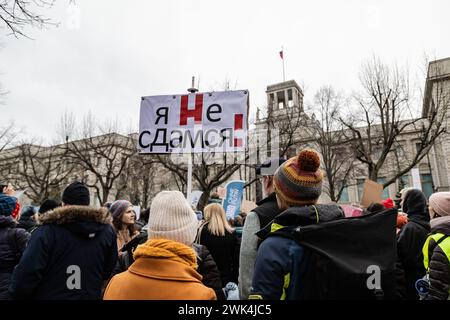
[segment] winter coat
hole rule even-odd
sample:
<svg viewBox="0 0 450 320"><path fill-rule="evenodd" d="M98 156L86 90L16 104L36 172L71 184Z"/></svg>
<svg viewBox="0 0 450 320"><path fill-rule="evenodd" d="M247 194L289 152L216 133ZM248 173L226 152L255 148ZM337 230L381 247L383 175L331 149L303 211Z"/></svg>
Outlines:
<svg viewBox="0 0 450 320"><path fill-rule="evenodd" d="M213 290L203 285L201 281L202 277L196 270L196 255L193 249L181 243L169 240L159 239L152 239L138 246L134 253L135 262L130 267L127 271L114 276L109 283L105 291L104 300L215 300L216 296Z"/></svg>
<svg viewBox="0 0 450 320"><path fill-rule="evenodd" d="M253 273L253 272L259 241L256 235L257 232L271 222L280 212L278 207L275 193L273 193L269 196L256 204L259 206L248 214L245 221L242 233L242 237L240 250L239 281L239 289L241 299L245 299L249 296Z"/></svg>
<svg viewBox="0 0 450 320"><path fill-rule="evenodd" d="M102 291L102 282L108 279L117 261L117 253L116 234L111 224L112 220L106 208L97 209L85 206L64 206L38 216L40 225L33 233L20 262L13 273L10 287L10 291L15 298L22 299L65 300L100 299Z"/></svg>
<svg viewBox="0 0 450 320"><path fill-rule="evenodd" d="M198 266L197 271L202 277L202 283L206 286L213 289L215 292L218 300L225 300L225 297L219 271L215 262L207 248L205 246L198 244L193 244L193 248L196 253L197 263ZM114 271L114 275L126 271L131 266L134 261L133 257L133 253L136 249L138 245L145 243L148 239L147 231L141 231L139 235L138 235L125 245L123 249L123 254L119 257L118 262Z"/></svg>
<svg viewBox="0 0 450 320"><path fill-rule="evenodd" d="M16 227L16 223L12 217L0 215L0 300L6 299L10 298L8 290L10 282L11 275L15 266L17 265L24 251L30 236L30 234L24 230L15 228Z"/></svg>
<svg viewBox="0 0 450 320"><path fill-rule="evenodd" d="M230 233L226 231L224 236L217 236L212 234L208 229L208 223L205 223L199 230L200 233L199 238L201 244L207 247L213 258L220 272L222 284L224 286L229 282L237 283L238 279L239 259L240 242L235 233L236 232Z"/></svg>
<svg viewBox="0 0 450 320"><path fill-rule="evenodd" d="M429 292L425 299L428 300L446 300L450 298L449 294L450 290L450 262L449 260L450 252L446 252L442 249L443 241L441 246L436 244L436 243L431 236L429 242L426 242L424 246L423 251L427 250L428 254L428 264L429 268L428 270L430 286L429 288ZM450 216L446 216L431 220L431 234L433 235L439 233L448 236L445 241L450 241ZM448 248L448 244L444 247Z"/></svg>
<svg viewBox="0 0 450 320"><path fill-rule="evenodd" d="M290 207L279 215L277 217L274 222L258 232L257 236L264 240L258 250L253 276L251 293L248 298L256 298L274 300L285 299L290 300L299 298L301 293L301 289L303 282L309 279L302 279L302 271L309 262L307 251L293 239L281 237L267 237L270 233L284 226L303 226L340 219L345 217L342 209L335 205L316 205L318 215L316 215L316 211L313 206Z"/></svg>
<svg viewBox="0 0 450 320"><path fill-rule="evenodd" d="M412 300L420 299L414 283L425 275L425 269L423 263L423 258L422 249L430 230L429 220L430 220L427 208L427 200L421 191L416 189L413 189L408 191L403 202L403 210L408 216L408 221L399 232L397 236L397 250L398 254L397 271L397 281L398 298Z"/></svg>

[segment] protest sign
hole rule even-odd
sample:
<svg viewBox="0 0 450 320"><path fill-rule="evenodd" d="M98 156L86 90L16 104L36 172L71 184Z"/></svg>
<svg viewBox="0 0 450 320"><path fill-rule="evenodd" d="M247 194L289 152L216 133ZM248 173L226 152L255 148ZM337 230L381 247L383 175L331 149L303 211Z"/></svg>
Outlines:
<svg viewBox="0 0 450 320"><path fill-rule="evenodd" d="M420 190L422 190L420 174L420 172L418 168L414 168L410 170L412 171L411 172L413 183L413 188Z"/></svg>
<svg viewBox="0 0 450 320"><path fill-rule="evenodd" d="M171 153L232 152L245 150L247 137L247 121L249 94L247 90L204 93L195 93L179 95L148 96L141 98L138 149L140 153Z"/></svg>
<svg viewBox="0 0 450 320"><path fill-rule="evenodd" d="M372 203L381 203L382 199L383 187L382 185L369 179L366 179L364 183L363 190L363 195L361 200L361 204L363 207L367 207Z"/></svg>
<svg viewBox="0 0 450 320"><path fill-rule="evenodd" d="M243 188L246 182L239 180L234 180L227 183L226 187L227 195L223 202L223 206L226 214L227 219L232 219L239 214L240 210L243 192Z"/></svg>

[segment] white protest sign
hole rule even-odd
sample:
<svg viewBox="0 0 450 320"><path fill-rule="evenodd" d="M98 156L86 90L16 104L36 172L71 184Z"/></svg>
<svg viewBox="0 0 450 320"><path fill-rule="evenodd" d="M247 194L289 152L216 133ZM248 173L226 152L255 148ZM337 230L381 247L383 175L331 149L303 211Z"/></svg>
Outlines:
<svg viewBox="0 0 450 320"><path fill-rule="evenodd" d="M422 190L421 182L420 173L418 168L414 168L410 170L412 171L411 172L413 183L413 188L417 189Z"/></svg>
<svg viewBox="0 0 450 320"><path fill-rule="evenodd" d="M139 220L140 216L141 207L139 205L137 206L133 206L133 209L135 213L135 219L136 221Z"/></svg>
<svg viewBox="0 0 450 320"><path fill-rule="evenodd" d="M140 117L138 147L139 153L169 153L232 152L245 150L247 134L247 121L249 94L247 90L204 93L195 93L180 95L170 95L142 97L140 111Z"/></svg>

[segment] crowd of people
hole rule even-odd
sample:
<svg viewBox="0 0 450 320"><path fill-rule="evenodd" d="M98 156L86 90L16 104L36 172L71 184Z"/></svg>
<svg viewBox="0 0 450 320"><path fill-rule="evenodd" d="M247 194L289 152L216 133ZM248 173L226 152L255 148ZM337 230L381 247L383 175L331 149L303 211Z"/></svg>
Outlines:
<svg viewBox="0 0 450 320"><path fill-rule="evenodd" d="M175 300L314 299L359 296L359 290L376 298L416 300L420 299L439 300L450 299L450 192L436 192L427 199L421 190L410 188L402 190L399 204L387 199L364 208L358 217L348 217L342 207L337 203L318 204L322 190L323 174L320 168L320 156L313 150L303 150L290 159L269 159L257 168L262 188L263 198L252 211L229 221L220 202L214 195L202 211L194 210L180 191L161 191L154 198L149 209L143 210L138 221L132 203L125 199L118 199L99 208L91 206L89 189L82 182L73 182L63 190L61 200L47 199L37 208L30 206L21 207L10 184L0 185L0 299L36 299L52 300L81 299L128 300L146 299ZM367 286L366 264L381 267L381 280L372 287ZM354 290L353 294L346 294L346 290Z"/></svg>

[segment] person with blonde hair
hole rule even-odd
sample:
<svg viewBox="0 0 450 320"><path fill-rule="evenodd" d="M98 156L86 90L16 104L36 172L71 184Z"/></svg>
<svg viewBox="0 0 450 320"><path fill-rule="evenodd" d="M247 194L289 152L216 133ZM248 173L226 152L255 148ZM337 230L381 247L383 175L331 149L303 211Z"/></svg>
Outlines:
<svg viewBox="0 0 450 320"><path fill-rule="evenodd" d="M196 242L207 247L216 263L220 273L222 282L224 285L230 282L237 283L238 278L239 254L239 248L240 244L234 229L229 224L226 218L225 211L221 205L216 203L213 203L206 206L204 210L204 222L200 225Z"/></svg>

